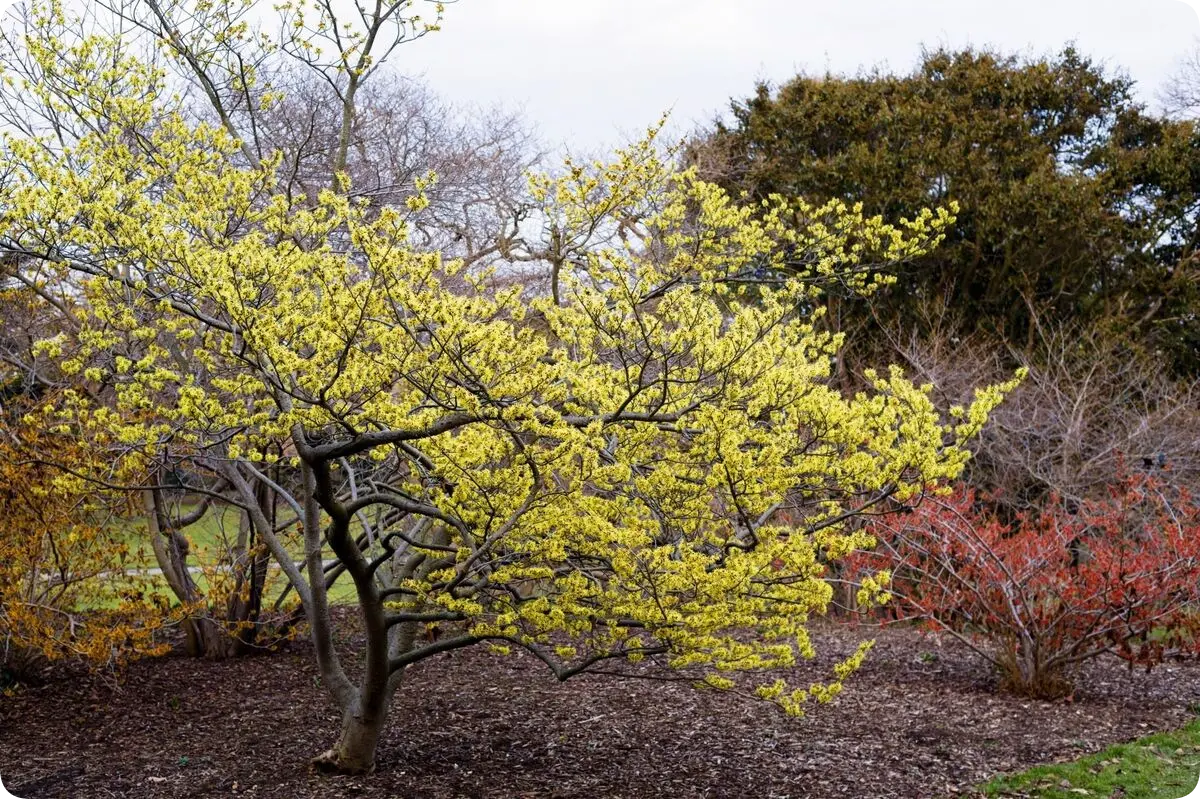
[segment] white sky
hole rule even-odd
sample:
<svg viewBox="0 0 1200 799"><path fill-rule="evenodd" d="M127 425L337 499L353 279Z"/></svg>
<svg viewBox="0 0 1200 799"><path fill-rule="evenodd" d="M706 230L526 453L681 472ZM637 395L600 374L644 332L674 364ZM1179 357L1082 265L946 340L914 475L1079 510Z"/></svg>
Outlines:
<svg viewBox="0 0 1200 799"><path fill-rule="evenodd" d="M396 50L392 63L405 73L423 75L429 86L451 103L521 109L549 146L591 150L626 141L670 109L673 129L682 133L724 111L731 96L747 97L758 78L779 84L799 72L851 72L880 62L901 73L915 66L921 46L988 46L1034 54L1056 52L1071 40L1084 53L1109 66L1124 68L1137 82L1140 98L1149 103L1200 35L1200 0L981 0L521 0L460 0L447 6L443 31Z"/></svg>

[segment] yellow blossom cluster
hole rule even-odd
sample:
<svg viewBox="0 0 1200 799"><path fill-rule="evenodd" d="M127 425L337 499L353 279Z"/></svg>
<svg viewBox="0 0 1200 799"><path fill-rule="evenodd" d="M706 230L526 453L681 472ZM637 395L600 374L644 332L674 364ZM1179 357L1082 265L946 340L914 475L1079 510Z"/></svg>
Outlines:
<svg viewBox="0 0 1200 799"><path fill-rule="evenodd" d="M845 397L829 378L841 339L819 327L821 288L832 277L861 292L887 281L884 268L928 251L952 220L952 208L891 224L838 201L818 207L780 196L749 207L657 156L652 136L601 165L569 164L560 176L532 176L529 194L554 238L556 289L549 297L518 285L495 289L492 277L411 245L405 219L423 208L419 187L405 208L370 208L337 189L306 198L287 195L275 183L276 161L242 165L239 142L220 128L193 123L164 93L158 73L93 41L66 50L78 83L117 57L118 71L101 75L85 110L97 124L65 149L8 135L0 159L9 180L0 214L3 239L81 274L79 327L39 350L90 388L66 393L45 423L142 467L148 459L185 458L194 469L272 461L291 473L271 490L307 493L294 504L335 517L366 490L301 477L371 472L378 509L401 508L389 611L458 621L467 640L531 648L565 673L605 659L659 657L712 688L735 688L734 674L784 668L813 653L807 624L830 603L829 563L872 542L852 524L854 514L891 496L906 498L957 475L967 457L963 444L1009 387L986 388L957 419L940 419L928 393L894 369L872 377L873 391ZM830 700L867 653L865 647L835 669L828 683L797 687L767 680L754 694L797 713L806 698ZM378 602L368 583L379 563L355 571L360 597ZM34 55L64 71L62 52L49 43ZM883 594L882 581L864 584L865 600Z"/></svg>

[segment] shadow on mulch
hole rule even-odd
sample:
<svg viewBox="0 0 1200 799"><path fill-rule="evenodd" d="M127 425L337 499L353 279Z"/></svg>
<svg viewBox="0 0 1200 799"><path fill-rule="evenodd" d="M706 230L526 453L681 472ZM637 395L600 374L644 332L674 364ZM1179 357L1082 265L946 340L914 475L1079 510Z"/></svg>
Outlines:
<svg viewBox="0 0 1200 799"><path fill-rule="evenodd" d="M415 667L394 703L390 727L380 745L376 774L365 778L325 778L308 773L307 759L330 745L339 719L323 692L307 645L294 644L285 652L227 662L203 662L177 656L134 664L116 687L96 678L61 681L0 699L0 772L12 793L24 799L128 797L430 798L465 797L563 799L570 797L939 797L961 793L997 773L1082 754L1157 730L1181 726L1200 700L1200 663L1168 663L1151 674L1131 673L1115 660L1088 665L1075 702L1043 703L995 693L984 668L961 647L900 628L882 629L829 627L813 633L822 664L851 652L859 638L874 634L878 642L867 663L833 705L818 707L805 719L790 719L758 703L659 681L582 677L561 685L529 657L465 650Z"/></svg>

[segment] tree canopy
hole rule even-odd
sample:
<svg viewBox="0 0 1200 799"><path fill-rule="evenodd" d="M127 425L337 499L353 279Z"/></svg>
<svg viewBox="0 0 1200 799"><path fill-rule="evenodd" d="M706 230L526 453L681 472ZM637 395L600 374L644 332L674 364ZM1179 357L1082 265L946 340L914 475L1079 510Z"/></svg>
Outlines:
<svg viewBox="0 0 1200 799"><path fill-rule="evenodd" d="M692 155L705 175L754 202L772 193L863 203L865 213L895 220L930 204L958 203L957 220L943 245L900 270L896 286L864 303L849 300L834 323L854 329L870 319L928 330L948 320L959 332L985 331L1030 352L1043 325L1105 323L1134 330L1130 338L1152 354L1157 348L1183 373L1198 369L1195 246L1199 138L1193 124L1153 116L1132 99L1130 80L1110 74L1069 47L1053 58L1024 59L986 51L929 51L915 70L905 75L876 71L854 76L798 76L774 90L762 83L750 98L732 103L732 117L693 144Z"/></svg>
<svg viewBox="0 0 1200 799"><path fill-rule="evenodd" d="M845 397L829 377L842 337L818 328L820 287L832 280L869 293L891 265L926 254L943 237L952 213L925 209L894 226L837 200L816 205L771 194L753 207L739 207L719 187L667 165L650 135L609 162L568 163L558 175L530 175L523 215L540 223L541 238L521 227L498 239L491 267L418 246L413 239L435 178L424 177L394 203L355 194L347 156L358 89L389 49L385 28L402 38L421 23L405 2L359 10L363 29L330 55L295 37L282 49L332 81L345 110L326 185L302 195L281 181L283 158L241 135L211 76L236 63L239 28L212 33L211 50L165 26L156 31L169 56L209 81L216 119L198 118L153 64L133 54L120 31L67 37L55 6L36 20L23 52L44 80L6 84L19 101L64 124L48 131L5 132L1 154L0 244L34 285L71 320L34 350L65 376L62 389L30 423L87 444L106 464L105 482L150 492L180 486L240 508L303 602L323 679L344 715L341 737L317 765L344 771L369 770L390 699L409 667L432 655L475 644L528 649L562 679L597 666L653 658L711 689L741 689L796 713L807 699L829 700L864 656L866 646L835 667L825 683L793 687L770 672L813 654L806 624L829 604L828 564L870 541L849 521L892 496L906 501L958 474L968 455L963 446L1010 385L981 389L974 403L941 419L927 393L894 369L871 377L872 390ZM352 678L334 647L328 588L340 574L352 580L366 637L362 671ZM316 2L291 30L341 30L333 6ZM549 271L550 292L507 279L512 268L534 261ZM289 510L280 520L263 513L264 491ZM228 16L239 3L204 5ZM165 20L163 5L147 0L146 8Z"/></svg>

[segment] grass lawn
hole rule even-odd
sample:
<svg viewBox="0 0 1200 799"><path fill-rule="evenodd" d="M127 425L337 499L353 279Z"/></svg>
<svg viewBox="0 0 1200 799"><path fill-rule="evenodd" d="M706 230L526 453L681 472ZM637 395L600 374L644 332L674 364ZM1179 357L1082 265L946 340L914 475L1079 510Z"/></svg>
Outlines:
<svg viewBox="0 0 1200 799"><path fill-rule="evenodd" d="M217 563L237 541L240 518L239 510L230 506L214 505L203 518L183 531L191 546L190 563L195 566ZM129 557L126 567L131 574L157 569L157 563L150 544L148 526L144 518L135 517L112 522L118 525L129 549ZM114 582L111 593L106 587L100 587L81 610L114 607L119 603L119 593L124 587ZM334 604L354 604L356 600L353 582L344 574L330 591L330 601ZM268 604L272 603L286 585L286 578L272 561L264 598ZM172 605L176 603L162 575L145 573L138 580L151 583L153 593L164 595ZM303 556L303 541L297 533L289 531L282 536L283 544L299 561ZM204 573L193 573L193 577L201 591L208 591L208 579ZM325 546L322 559L332 559L332 551Z"/></svg>
<svg viewBox="0 0 1200 799"><path fill-rule="evenodd" d="M1037 797L1047 799L1075 799L1082 796L1128 799L1178 799L1187 795L1195 788L1200 777L1200 719L1176 731L1156 734L1125 744L1121 744L1072 762L1036 767L1015 775L994 779L981 788L986 795L996 797Z"/></svg>
<svg viewBox="0 0 1200 799"><path fill-rule="evenodd" d="M195 558L204 561L212 554L224 553L236 543L239 531L240 511L236 508L223 505L218 505L210 508L203 518L183 531L190 543ZM157 566L150 543L147 524L144 518L137 517L117 522L123 528L130 553L130 567L135 568L151 568ZM302 556L303 544L297 534L283 534L284 545L298 557Z"/></svg>
<svg viewBox="0 0 1200 799"><path fill-rule="evenodd" d="M86 603L74 609L78 610L94 610L117 607L120 602L120 593L125 587L118 583L111 583L111 592L107 584L98 588L90 597ZM342 575L329 591L329 602L334 605L353 605L358 601L353 582L348 575ZM288 580L273 561L269 567L264 595L264 603L269 607L285 588ZM179 604L168 587L164 577L158 574L141 576L137 578L143 585L150 584L152 594L164 596L171 606ZM201 592L207 592L209 586L208 577L203 573L196 573L192 576Z"/></svg>

